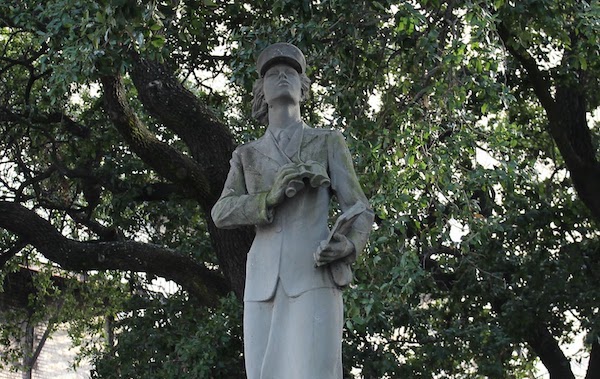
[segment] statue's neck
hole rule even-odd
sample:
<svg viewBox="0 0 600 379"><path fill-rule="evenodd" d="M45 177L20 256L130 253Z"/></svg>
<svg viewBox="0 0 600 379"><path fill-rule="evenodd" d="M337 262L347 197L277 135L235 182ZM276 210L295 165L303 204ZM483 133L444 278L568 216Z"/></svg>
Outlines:
<svg viewBox="0 0 600 379"><path fill-rule="evenodd" d="M300 108L298 104L281 104L277 106L270 106L269 108L268 115L269 127L276 128L283 128L289 125L297 123L301 121Z"/></svg>

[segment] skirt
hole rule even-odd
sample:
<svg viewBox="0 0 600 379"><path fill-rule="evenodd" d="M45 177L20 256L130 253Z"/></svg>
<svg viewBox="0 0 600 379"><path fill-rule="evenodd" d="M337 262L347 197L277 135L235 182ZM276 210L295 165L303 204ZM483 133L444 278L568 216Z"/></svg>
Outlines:
<svg viewBox="0 0 600 379"><path fill-rule="evenodd" d="M267 301L248 301L244 303L244 349L247 379L342 379L342 363L341 348L343 321L343 303L341 290L334 288L320 288L307 291L296 297L289 297L279 281L274 297Z"/></svg>

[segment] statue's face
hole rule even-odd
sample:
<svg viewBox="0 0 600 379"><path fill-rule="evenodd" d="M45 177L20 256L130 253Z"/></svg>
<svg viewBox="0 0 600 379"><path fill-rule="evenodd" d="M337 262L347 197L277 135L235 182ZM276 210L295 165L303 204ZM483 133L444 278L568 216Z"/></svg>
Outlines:
<svg viewBox="0 0 600 379"><path fill-rule="evenodd" d="M275 100L291 101L299 104L301 97L301 81L299 73L292 67L283 63L279 63L269 68L264 75L263 88L266 104L273 104Z"/></svg>

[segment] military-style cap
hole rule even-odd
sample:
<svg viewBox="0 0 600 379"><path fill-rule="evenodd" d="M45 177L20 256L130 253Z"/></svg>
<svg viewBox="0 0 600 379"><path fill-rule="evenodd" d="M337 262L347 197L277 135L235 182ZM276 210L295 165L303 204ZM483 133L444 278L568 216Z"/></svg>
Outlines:
<svg viewBox="0 0 600 379"><path fill-rule="evenodd" d="M278 63L284 63L288 64L298 71L300 74L305 73L306 67L306 61L304 56L300 49L289 43L277 43L270 45L262 51L257 60L257 71L261 78L269 68Z"/></svg>

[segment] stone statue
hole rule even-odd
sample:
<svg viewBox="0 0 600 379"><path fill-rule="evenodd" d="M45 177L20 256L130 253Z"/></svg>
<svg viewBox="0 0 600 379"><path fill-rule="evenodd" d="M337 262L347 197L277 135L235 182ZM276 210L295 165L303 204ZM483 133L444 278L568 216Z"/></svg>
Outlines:
<svg viewBox="0 0 600 379"><path fill-rule="evenodd" d="M267 131L261 138L238 147L232 155L230 170L220 198L212 210L212 218L219 228L233 228L245 225L255 225L256 235L247 258L244 304L244 351L248 379L342 379L341 347L343 318L342 288L353 280L350 265L365 246L373 223L373 214L357 179L350 154L342 134L334 130L310 128L301 120L300 103L308 94L310 82L306 74L306 62L303 53L296 46L286 43L276 43L266 48L260 55L257 62L259 77L254 86L253 115L262 122L268 122ZM327 227L330 199L335 196L343 213L332 230Z"/></svg>

